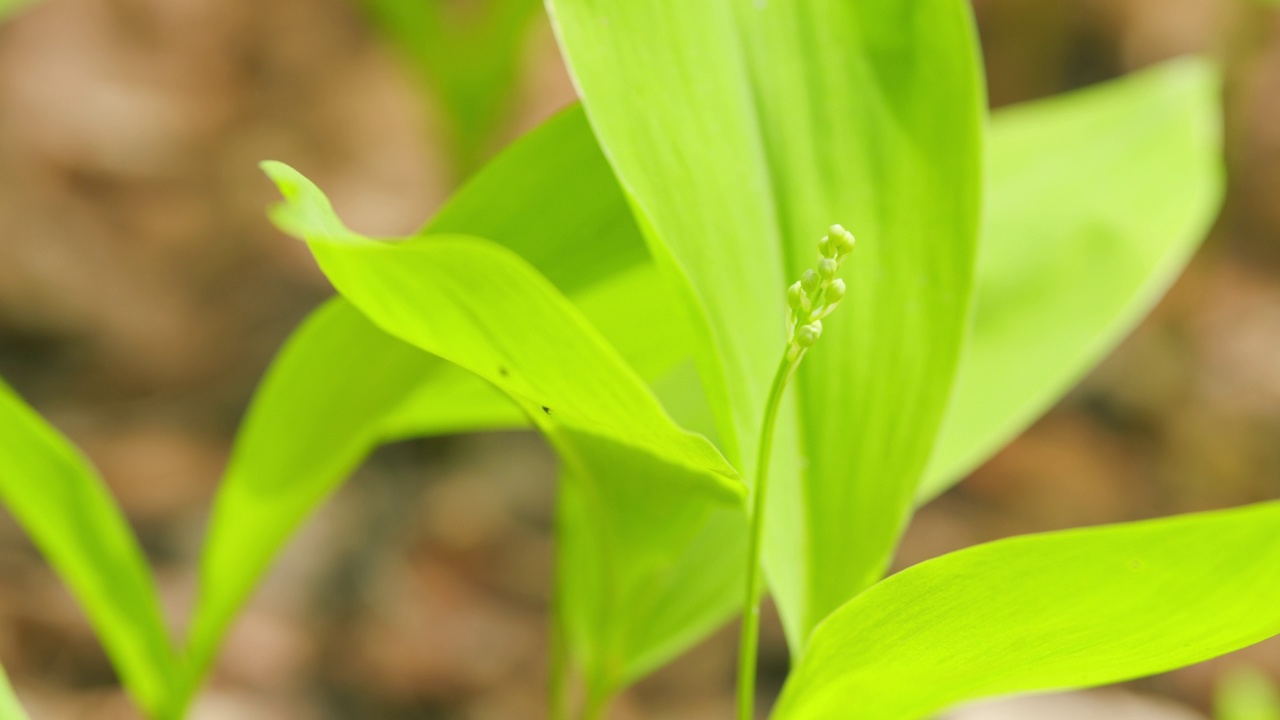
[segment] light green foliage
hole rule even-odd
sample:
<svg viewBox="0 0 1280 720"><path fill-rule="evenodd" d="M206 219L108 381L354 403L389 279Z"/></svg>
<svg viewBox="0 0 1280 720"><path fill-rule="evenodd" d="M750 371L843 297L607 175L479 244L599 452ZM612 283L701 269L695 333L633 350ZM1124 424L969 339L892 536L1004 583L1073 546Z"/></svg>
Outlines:
<svg viewBox="0 0 1280 720"><path fill-rule="evenodd" d="M14 694L7 677L2 668L0 668L0 720L28 720L28 717Z"/></svg>
<svg viewBox="0 0 1280 720"><path fill-rule="evenodd" d="M787 343L769 391L757 445L756 474L751 492L746 593L739 642L738 699L737 707L739 720L752 720L754 713L755 684L760 607L764 591L762 560L763 531L768 503L769 476L777 419L788 384L806 355L819 342L824 330L823 320L836 310L846 293L846 285L839 276L840 266L854 250L855 237L839 224L831 226L817 245L818 262L815 267L806 269L797 281L788 288L786 294L787 313L786 326Z"/></svg>
<svg viewBox="0 0 1280 720"><path fill-rule="evenodd" d="M1264 674L1253 668L1243 667L1235 669L1226 675L1219 685L1215 700L1215 720L1280 720L1280 689Z"/></svg>
<svg viewBox="0 0 1280 720"><path fill-rule="evenodd" d="M1212 83L1202 65L1182 63L1069 99L1046 101L997 115L991 153L992 186L973 349L969 359L987 357L991 367L1038 370L1038 376L1023 375L1039 402L992 404L981 414L991 431L948 436L953 472L931 474L930 489L942 488L964 462L989 450L991 433L1010 434L1061 390L1127 326L1181 263L1217 192ZM338 298L300 329L264 383L240 437L211 524L199 606L189 644L192 662L171 714L185 702L236 610L289 533L375 444L384 439L528 424L520 409L483 379L392 339ZM580 110L571 110L515 145L450 203L427 229L440 232L470 232L494 238L521 254L574 299L579 309L643 377L655 380L671 411L691 419L704 413L696 379L686 366L672 373L691 345L688 324L648 258L624 197L602 156ZM588 647L589 623L576 622L578 653L594 682L612 685L629 682L692 643L728 616L741 589L741 563L724 560L739 553L744 529L739 515L720 509L667 577L649 615L637 610L609 662ZM1020 354L1055 339L1053 329L1034 343L1020 343L1018 332L1046 334L1035 314L1080 319L1071 328L1092 351L1063 345L1059 354L1018 366ZM562 578L581 607L598 606L582 616L601 616L588 569L593 561L565 553ZM959 400L951 421L990 395L1018 399L971 369L962 374ZM1100 272L1128 258L1138 269L1105 277L1122 312L1074 314L1093 299ZM590 532L569 494L563 500L565 539ZM1072 198L1046 230L1027 208L1056 208L1038 197ZM1074 158L1091 158L1099 168L1093 176L1059 184ZM1013 318L1007 334L983 334L989 318ZM1007 288L1032 288L1056 278L1056 293L1009 292ZM94 586L71 584L87 607L96 602ZM1015 242L1062 228L1054 243ZM1091 253L1116 252L1106 264L1090 264ZM93 566L92 546L76 566ZM1082 256L1086 259L1060 266L1056 259ZM1113 133L1124 138L1092 150ZM51 514L45 525L71 522ZM561 548L589 547L564 539Z"/></svg>
<svg viewBox="0 0 1280 720"><path fill-rule="evenodd" d="M202 582L188 648L192 660L179 704L185 704L213 656L229 622L296 524L308 515L378 442L394 438L527 425L526 415L494 386L453 364L436 360L379 330L341 298L331 301L294 334L259 390L240 433L215 506L202 565ZM645 377L669 377L666 386L697 412L689 398L690 378L671 374L689 345L677 310L657 286L659 280L615 182L578 109L558 116L513 146L469 183L428 226L429 231L481 233L518 252L565 292L571 292L582 311ZM738 592L728 583L721 583L714 619L726 617ZM687 580L695 587L682 602L703 597L695 588L716 578L689 568ZM710 622L694 612L698 638ZM632 300L639 295L652 298L641 306ZM671 638L655 637L652 644L667 644Z"/></svg>
<svg viewBox="0 0 1280 720"><path fill-rule="evenodd" d="M432 96L438 101L448 128L456 173L463 178L477 168L488 154L511 102L523 40L540 6L539 0L471 0L463 3L450 0L358 0L381 31L394 44Z"/></svg>
<svg viewBox="0 0 1280 720"><path fill-rule="evenodd" d="M545 435L564 461L566 481L562 494L565 564L574 571L564 602L570 635L585 664L616 683L624 679L635 651L637 624L664 613L662 599L680 600L681 592L663 592L673 564L719 508L740 508L743 492L736 474L709 442L676 426L637 375L558 291L515 253L488 241L460 235L430 235L393 243L373 241L344 228L318 189L295 171L275 162L263 165L288 200L271 211L280 229L307 240L322 269L340 292L383 330L475 373L508 395Z"/></svg>
<svg viewBox="0 0 1280 720"><path fill-rule="evenodd" d="M131 696L146 712L157 712L168 693L176 663L159 606L155 584L136 539L106 486L92 467L71 444L20 399L6 384L0 384L0 499L80 601Z"/></svg>
<svg viewBox="0 0 1280 720"><path fill-rule="evenodd" d="M987 156L987 206L978 277L975 321L952 404L922 492L924 499L936 495L1013 437L1058 398L1115 345L1162 294L1196 249L1217 212L1223 191L1221 139L1216 74L1203 60L1181 60L1091 89L995 114Z"/></svg>
<svg viewBox="0 0 1280 720"><path fill-rule="evenodd" d="M584 312L646 379L664 376L688 345L670 294L660 285L645 257L625 204L579 111L568 112L511 149L451 203L429 229L477 232L500 240L526 257L571 295ZM1043 190L1049 197L1075 192L1058 223L1074 229L1059 243L1017 243L1029 233L1010 231L987 243L986 257L1002 247L1028 268L1054 268L1039 252L1086 253L1098 243L1091 231L1127 209L1107 201L1114 195L1134 194L1163 171L1167 180L1139 198L1149 200L1113 224L1148 241L1150 260L1164 272L1185 257L1187 243L1167 243L1162 250L1175 260L1159 258L1164 233L1152 238L1142 229L1180 215L1189 223L1204 222L1179 201L1197 188L1216 188L1217 172L1211 157L1187 164L1176 179L1163 169L1163 158L1184 151L1194 160L1211 154L1213 139L1194 134L1196 119L1212 115L1215 104L1203 66L1182 63L1067 100L1052 100L997 114L991 154L1004 153L1019 115L1037 119L1028 134L1046 133L1035 153L1023 152L1028 167L992 179L994 196L986 228L1017 228L1035 221L1022 206L1056 207L1019 194L1016 201L1002 201L1001 193L1016 191L1029 178L1062 177L1073 156L1083 156L1111 131L1138 135L1107 151L1116 158L1124 180L1113 183L1108 176ZM523 424L519 410L484 382L447 364L440 364L386 423L384 436L401 437ZM716 562L713 553L701 573L688 556L688 598L703 598L709 611L694 626L674 622L670 638L655 629L645 640L664 649L632 664L631 678L684 647L728 615L742 578L733 563ZM1034 312L1020 315L1023 332L1045 334L1034 313L1071 317L1097 279L1098 267L1084 281L1034 296ZM980 282L977 326L987 325L984 317L1015 312L1031 299L988 290L985 284L1001 282L987 261ZM280 435L263 423L247 425L245 433L271 433L271 443L300 442L306 455L333 449L332 443L307 443L308 435L296 432ZM1115 338L1133 316L1095 313L1081 330ZM699 408L696 380L686 375L665 393L670 410L676 402ZM1114 287L1140 305L1149 274L1131 273L1111 278ZM1046 361L1017 368L1026 374L1044 368L1040 382L1057 394L1070 382ZM988 410L984 418L999 430L1026 422L1025 409L1016 403L1004 406L1011 416ZM726 519L707 534L706 547L739 541L741 523ZM362 392L356 377L333 375L326 391ZM952 434L948 447L974 457L985 448L958 444ZM319 345L307 361L318 366L329 362ZM1194 228L1170 226L1173 237L1191 237ZM1011 338L1004 350L1035 350ZM333 323L334 343L342 343L343 327ZM1112 243L1130 242L1130 234L1109 236ZM1176 129L1191 127L1189 147ZM1001 385L982 385L988 394L1001 393ZM998 351L984 356L1008 363ZM305 485L307 476L294 472L294 480ZM1093 137L1079 130L1087 120ZM655 320L669 320L670 327L655 326ZM1150 122L1151 133L1135 131ZM352 312L351 322L367 323ZM297 381L306 376L281 373ZM934 474L932 488L943 486Z"/></svg>
<svg viewBox="0 0 1280 720"><path fill-rule="evenodd" d="M969 10L962 0L767 2L724 0L674 3L655 0L552 0L548 5L593 127L629 196L660 266L680 283L707 340L697 351L713 405L720 412L723 447L745 475L752 476L753 444L774 365L783 345L783 280L814 262L813 244L828 223L843 222L861 239L860 254L848 267L846 307L824 329L823 348L801 368L795 402L781 414L774 474L779 480L767 520L766 562L792 645L797 648L821 617L881 576L911 507L951 386L967 316L978 223L982 91Z"/></svg>
<svg viewBox="0 0 1280 720"><path fill-rule="evenodd" d="M1025 536L971 548L920 564L887 579L838 610L815 632L805 657L793 671L774 716L779 720L913 720L962 702L990 696L1106 684L1168 670L1230 652L1280 632L1280 532L1280 503L1268 503L1240 509L1082 530Z"/></svg>
<svg viewBox="0 0 1280 720"><path fill-rule="evenodd" d="M577 308L644 379L672 383L672 400L689 404L701 399L696 378L672 379L691 342L673 299L653 266L644 260L633 267L606 275L596 284L566 283L578 290L570 296ZM527 426L527 419L506 397L479 378L446 363L435 368L383 424L384 439L430 436L481 430ZM346 333L343 328L334 328L330 333L339 337ZM555 267L555 259L549 259L548 266ZM321 354L315 361L325 362Z"/></svg>
<svg viewBox="0 0 1280 720"><path fill-rule="evenodd" d="M1059 256L1115 249L1126 257L1137 254L1166 274L1183 259L1191 242L1167 243L1165 237L1192 238L1203 217L1184 197L1212 193L1217 183L1213 133L1202 133L1215 106L1206 69L1195 63L1182 63L1070 99L1043 102L997 114L990 153L1024 159L1006 174L994 171L1011 163L994 164L976 326L992 325L986 318L1015 316L1023 322L991 342L980 330L969 353L971 366L961 377L960 402L948 417L969 417L972 429L982 420L1004 433L1026 422L1039 406L981 404L984 397L1018 398L999 385L972 380L998 373L978 371L984 363L1038 382L1045 404L1075 377L1051 362L1080 355L1069 346L1037 362L1021 362L1017 352L1034 352L1040 342L1053 342L1054 327L1033 322L1041 314L1077 318L1076 330L1116 338L1164 281L1142 272L1109 277L1118 295L1131 300L1129 313L1076 315L1083 304L1103 295L1092 292L1100 270L1080 261L1068 267L1091 271L1087 277L1057 284L1059 292L1009 295L1002 287L1038 287ZM497 239L523 255L573 297L577 305L644 378L662 378L687 351L686 326L647 259L625 202L579 110L570 111L515 145L450 203L428 229L444 232L472 232ZM404 378L405 387L417 387L376 432L362 429L359 458L378 440L526 424L518 408L484 381L449 364L435 363L419 376ZM332 366L313 388L304 384L307 373L273 372L279 392L260 392L257 414L291 406L291 393L349 392L354 402L364 394L361 382L379 382L377 376L339 374L340 359L331 363L325 348L332 344L346 348L336 359L360 349L375 363L383 346L367 334L380 333L356 312L332 313L331 321L310 329L316 347L296 354L313 369ZM283 416L247 424L240 440L319 461L343 446L298 430L280 434ZM231 544L257 548L269 558L277 545L262 544L253 534L267 529L233 520L239 514L231 509L216 516L213 527L233 525ZM989 448L988 432L949 433L944 447L955 455L974 458ZM1043 186L1065 176L1074 156L1114 162L1088 181ZM329 487L347 473L352 460L332 464L326 472L292 472L296 484ZM1075 193L1053 225L1039 228L1027 205L1052 213L1060 204L1037 201L1038 197L1060 197L1069 190ZM239 450L225 493L248 481L235 476L269 476ZM665 396L698 410L696 381L686 375ZM726 569L720 593L702 592L727 618L735 581ZM250 589L259 572L253 563L237 562L241 595ZM1063 229L1059 243L1025 243L1028 223L1040 233ZM1015 332L1049 334L1037 343L1019 343ZM1113 132L1122 138L1099 153L1087 154ZM726 521L721 542L731 542L741 526ZM933 491L959 473L931 474ZM682 630L682 641L667 645L673 653L697 637ZM1095 228L1116 226L1101 248ZM1186 157L1176 173L1163 164L1167 157ZM1087 366L1092 357L1064 365L1070 373ZM240 552L218 549L222 543L216 532L208 552ZM1014 264L1026 274L991 272ZM1147 255L1123 252L1138 242ZM325 494L299 488L317 503ZM1024 186L1043 191L1031 197L1018 189ZM1017 254L1001 263L998 251Z"/></svg>
<svg viewBox="0 0 1280 720"><path fill-rule="evenodd" d="M550 0L562 43L587 105L551 120L485 169L421 233L398 243L374 242L344 228L316 187L282 164L266 166L289 200L272 214L281 227L307 239L342 297L325 304L289 341L255 397L214 508L185 664L175 662L141 553L109 495L84 459L4 386L0 390L0 496L84 604L131 693L156 717L180 717L234 615L291 532L380 441L405 437L534 424L565 460L557 522L559 615L594 705L722 623L742 596L746 532L738 474L707 440L684 432L667 414L715 439L734 466L750 476L772 370L788 339L783 281L816 262L812 244L829 222L845 222L862 240L845 269L844 310L822 321L822 340L781 408L765 559L793 649L810 642L778 712L781 718L909 719L985 695L1100 684L1195 662L1277 632L1275 506L1012 540L964 551L912 568L858 595L880 578L915 499L935 495L1028 423L1117 341L1183 266L1221 197L1215 79L1207 66L1188 60L1090 91L997 114L986 161L989 190L982 250L976 248L982 100L970 17L964 1ZM517 39L535 11L534 0L491 1L473 18L461 3L362 0L440 94L456 121L464 169L482 156L511 81ZM956 374L973 295L973 331Z"/></svg>

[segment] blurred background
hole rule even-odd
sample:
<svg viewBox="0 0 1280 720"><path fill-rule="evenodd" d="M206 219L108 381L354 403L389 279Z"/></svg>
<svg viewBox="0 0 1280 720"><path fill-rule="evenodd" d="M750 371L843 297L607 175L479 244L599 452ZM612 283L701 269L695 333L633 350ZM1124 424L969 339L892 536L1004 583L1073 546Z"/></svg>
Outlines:
<svg viewBox="0 0 1280 720"><path fill-rule="evenodd" d="M330 292L302 245L277 234L262 213L275 194L255 166L264 157L288 161L323 185L351 226L375 235L414 231L470 171L509 141L574 99L538 0L41 0L0 25L0 375L85 449L103 473L145 543L176 630L188 613L205 517L237 423L264 368L289 331ZM1227 67L1229 196L1215 231L1191 268L1141 328L1057 408L961 486L920 512L903 546L901 564L1006 535L1227 506L1280 497L1280 11L1246 0L976 0L994 107L1047 96L1190 52L1210 52ZM554 460L538 438L519 432L404 443L382 449L298 536L240 619L194 715L203 719L500 719L541 717ZM0 518L0 659L35 719L135 717L81 611L7 515ZM960 713L962 720L1209 717L1214 687L1233 666L1250 665L1280 679L1280 639L1214 662L1109 690L997 704ZM620 700L616 719L728 717L735 638L725 631ZM786 663L780 632L766 628L764 682L781 683Z"/></svg>

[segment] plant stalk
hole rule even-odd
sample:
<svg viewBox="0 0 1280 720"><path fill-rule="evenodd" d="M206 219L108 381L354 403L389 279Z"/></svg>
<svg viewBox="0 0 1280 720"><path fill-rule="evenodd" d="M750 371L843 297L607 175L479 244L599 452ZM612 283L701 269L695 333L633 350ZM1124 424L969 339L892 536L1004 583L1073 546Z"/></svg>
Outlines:
<svg viewBox="0 0 1280 720"><path fill-rule="evenodd" d="M760 607L763 593L763 578L761 557L765 512L767 501L768 475L777 416L786 386L805 354L805 350L801 349L793 355L793 348L788 346L775 374L766 404L757 451L756 479L752 492L752 502L750 518L746 595L744 601L740 636L737 692L738 720L753 720L756 678Z"/></svg>

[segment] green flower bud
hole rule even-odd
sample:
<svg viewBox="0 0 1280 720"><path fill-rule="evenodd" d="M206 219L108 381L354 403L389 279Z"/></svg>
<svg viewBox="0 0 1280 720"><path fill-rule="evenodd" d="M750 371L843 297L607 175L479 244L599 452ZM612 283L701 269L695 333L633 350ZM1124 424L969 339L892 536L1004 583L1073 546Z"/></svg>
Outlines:
<svg viewBox="0 0 1280 720"><path fill-rule="evenodd" d="M796 342L800 347L809 348L813 346L820 337L823 329L821 321L815 321L809 324L800 326L797 330L796 335Z"/></svg>
<svg viewBox="0 0 1280 720"><path fill-rule="evenodd" d="M813 296L821 285L821 279L817 272L812 269L808 269L804 273L800 282L803 289L808 296Z"/></svg>
<svg viewBox="0 0 1280 720"><path fill-rule="evenodd" d="M835 255L833 247L828 236L823 236L818 243L818 252L821 257L834 257Z"/></svg>
<svg viewBox="0 0 1280 720"><path fill-rule="evenodd" d="M824 300L827 305L833 305L839 302L844 298L846 291L846 285L842 279L834 279L825 291Z"/></svg>
<svg viewBox="0 0 1280 720"><path fill-rule="evenodd" d="M788 288L787 295L787 301L789 308L797 314L801 314L808 311L809 300L802 287L802 283L797 281Z"/></svg>
<svg viewBox="0 0 1280 720"><path fill-rule="evenodd" d="M823 281L829 282L834 279L839 267L838 262L834 259L825 257L819 261L817 270L820 277Z"/></svg>
<svg viewBox="0 0 1280 720"><path fill-rule="evenodd" d="M830 227L828 234L829 244L833 251L833 256L838 257L842 257L847 255L853 250L855 243L855 236L838 224Z"/></svg>

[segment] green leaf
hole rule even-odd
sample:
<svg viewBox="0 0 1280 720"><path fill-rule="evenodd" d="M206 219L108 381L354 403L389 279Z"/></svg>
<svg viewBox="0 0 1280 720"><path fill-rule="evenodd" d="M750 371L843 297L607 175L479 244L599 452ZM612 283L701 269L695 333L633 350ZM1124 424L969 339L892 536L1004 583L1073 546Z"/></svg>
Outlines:
<svg viewBox="0 0 1280 720"><path fill-rule="evenodd" d="M538 13L539 0L489 0L461 3L432 0L360 0L368 15L405 58L413 72L441 106L452 140L455 168L463 177L479 166L492 147L511 103L523 40Z"/></svg>
<svg viewBox="0 0 1280 720"><path fill-rule="evenodd" d="M20 399L7 385L0 383L0 498L82 605L129 693L144 710L155 713L171 690L176 661L163 620L154 581L133 532L100 477L76 448Z"/></svg>
<svg viewBox="0 0 1280 720"><path fill-rule="evenodd" d="M287 537L377 443L387 439L528 424L524 413L493 386L456 366L433 359L388 336L339 298L330 302L296 332L258 392L237 440L210 524L195 618L188 636L189 668L179 706L186 705L232 618ZM658 279L612 174L578 108L561 114L515 144L469 183L428 226L432 231L481 233L512 247L564 290L574 292L587 316L602 323L600 329L647 372L664 375L688 353L686 335L659 297L651 306L661 313L636 326L634 308L627 310L626 292L653 292ZM259 496L276 498L272 514L265 518ZM323 413L300 410L324 406Z"/></svg>
<svg viewBox="0 0 1280 720"><path fill-rule="evenodd" d="M1242 667L1235 669L1228 673L1220 684L1215 699L1215 720L1280 720L1280 691L1266 675L1253 668Z"/></svg>
<svg viewBox="0 0 1280 720"><path fill-rule="evenodd" d="M688 325L682 322L679 307L654 267L646 261L629 269L620 270L589 286L580 288L570 296L577 308L644 379L657 381L672 378L682 360L687 359L693 341L688 335ZM453 366L445 365L434 373L385 423L384 434L387 438L419 437L451 433L525 426L528 420L505 396L480 379ZM691 405L703 399L695 376L676 380L671 400ZM561 257L570 263L575 253L567 253ZM555 259L548 259L547 266L555 266ZM618 210L625 215L625 205L619 205Z"/></svg>
<svg viewBox="0 0 1280 720"><path fill-rule="evenodd" d="M0 720L29 720L27 716L13 691L8 679L2 668L0 668Z"/></svg>
<svg viewBox="0 0 1280 720"><path fill-rule="evenodd" d="M941 492L1026 427L1118 343L1157 300L1188 261L1216 215L1224 191L1217 74L1207 62L1191 59L1172 62L1102 86L997 113L992 129L987 168L988 203L980 261L974 326L945 426L921 493L926 500Z"/></svg>
<svg viewBox="0 0 1280 720"><path fill-rule="evenodd" d="M621 682L636 652L635 633L647 634L645 618L662 599L677 599L663 587L688 544L696 539L710 516L741 508L742 488L735 472L707 440L679 429L630 367L555 287L512 251L479 238L456 235L429 235L394 243L374 241L346 230L318 189L295 171L278 163L265 163L264 168L279 186L287 201L273 209L272 218L281 229L307 241L321 267L337 289L383 330L472 372L504 392L543 433L565 461L568 561L576 572L566 603L571 635L585 664L597 670L601 682Z"/></svg>
<svg viewBox="0 0 1280 720"><path fill-rule="evenodd" d="M780 720L847 718L851 720L915 720L970 700L1010 694L1097 686L1170 670L1228 653L1280 633L1280 532L1280 502L1237 509L1104 527L1025 536L974 547L916 565L878 584L834 613L814 632L808 652L790 677L774 716Z"/></svg>
<svg viewBox="0 0 1280 720"><path fill-rule="evenodd" d="M949 395L967 319L978 222L982 88L970 11L963 0L764 2L733 0L671 3L654 0L550 0L553 20L594 130L629 196L657 263L675 279L705 339L697 355L719 421L723 448L745 476L753 476L754 445L770 380L783 346L784 288L816 258L814 244L828 225L839 221L857 234L861 243L847 266L848 297L801 368L794 408L783 409L766 539L766 563L793 649L826 614L881 576L908 516Z"/></svg>

